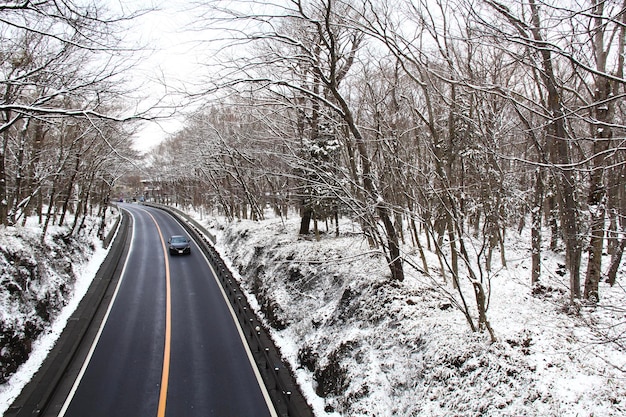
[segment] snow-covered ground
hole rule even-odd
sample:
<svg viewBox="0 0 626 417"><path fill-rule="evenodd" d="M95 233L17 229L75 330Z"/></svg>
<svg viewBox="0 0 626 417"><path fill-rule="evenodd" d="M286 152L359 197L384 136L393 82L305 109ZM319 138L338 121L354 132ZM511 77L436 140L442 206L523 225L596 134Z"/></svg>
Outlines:
<svg viewBox="0 0 626 417"><path fill-rule="evenodd" d="M251 298L274 329L272 334L292 367L317 416L626 416L626 272L623 263L615 287L601 284L601 303L593 307L583 307L579 315L568 312L567 278L558 274L562 256L546 251L544 255L542 281L547 290L533 292L530 282L531 265L528 235L510 235L506 246L507 268L494 262L488 317L498 340L492 344L487 333L473 333L459 310L452 307L447 294L454 291L435 270L439 264L434 253L427 253L431 278L407 267L405 282L392 283L383 256L373 254L357 227L349 222L343 223L340 237L324 234L318 239L303 239L297 235L299 219L227 222L205 218L203 222L218 238L218 247ZM474 297L468 281L462 287L470 305Z"/></svg>
<svg viewBox="0 0 626 417"><path fill-rule="evenodd" d="M26 346L31 348L30 354L26 351L20 352L29 357L4 384L0 384L0 415L4 414L8 408L37 371L63 330L69 318L86 292L108 251L104 248L96 233L100 220L92 218L86 220L86 226L76 239L66 240L61 237L68 233L68 226L50 226L44 244L41 244L41 228L36 218L29 218L25 227L0 227L0 322L3 339L11 337L10 347L4 346L1 353L3 364L9 363L9 358L21 356L19 350ZM109 218L108 227L112 227L115 216ZM28 340L32 335L36 337L32 345Z"/></svg>

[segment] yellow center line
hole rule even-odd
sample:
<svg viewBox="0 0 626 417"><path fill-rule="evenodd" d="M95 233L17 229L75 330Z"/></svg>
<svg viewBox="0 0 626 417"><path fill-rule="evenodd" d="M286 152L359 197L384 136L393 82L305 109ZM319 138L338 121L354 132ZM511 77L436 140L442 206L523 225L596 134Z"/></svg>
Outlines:
<svg viewBox="0 0 626 417"><path fill-rule="evenodd" d="M170 276L169 259L165 242L162 232L156 220L152 214L148 213L155 224L161 240L165 262L166 284L166 312L165 335L164 357L158 408L157 417L165 417L167 396L169 377L170 362L171 342L171 283Z"/></svg>

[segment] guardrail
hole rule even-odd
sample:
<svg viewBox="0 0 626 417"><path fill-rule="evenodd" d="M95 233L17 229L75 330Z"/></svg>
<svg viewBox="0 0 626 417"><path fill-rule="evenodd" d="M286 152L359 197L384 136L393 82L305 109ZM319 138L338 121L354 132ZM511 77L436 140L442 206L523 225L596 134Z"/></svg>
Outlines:
<svg viewBox="0 0 626 417"><path fill-rule="evenodd" d="M248 344L275 408L276 412L283 417L314 417L311 407L307 402L295 380L293 372L290 367L284 364L278 348L271 338L267 329L250 306L238 283L234 278L230 270L214 247L215 237L181 211L168 206L152 203L143 204L164 210L180 220L182 225L198 244L213 266L219 280L237 317Z"/></svg>

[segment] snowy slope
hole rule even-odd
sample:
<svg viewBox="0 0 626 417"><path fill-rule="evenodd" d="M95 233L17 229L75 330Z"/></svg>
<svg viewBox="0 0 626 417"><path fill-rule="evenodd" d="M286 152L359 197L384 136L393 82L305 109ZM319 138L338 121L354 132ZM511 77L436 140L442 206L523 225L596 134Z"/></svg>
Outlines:
<svg viewBox="0 0 626 417"><path fill-rule="evenodd" d="M319 240L298 238L298 220L271 219L260 222L244 221L229 223L214 219L206 223L218 237L218 246L269 325L273 327L273 336L296 372L300 383L319 416L619 416L626 415L626 335L626 294L624 290L625 268L621 267L618 286L601 288L601 303L596 307L583 307L580 315L567 313L568 296L565 279L556 273L561 255L545 252L542 280L546 289L534 293L530 285L530 257L528 236L510 236L507 245L507 268L500 268L492 279L491 302L487 315L499 341L490 344L488 334L472 333L462 313L451 306L447 294L451 289L434 271L431 278L407 267L407 279L401 283L392 283L383 257L373 253L354 225L344 222L340 238L323 234ZM434 255L428 254L431 272L438 264Z"/></svg>
<svg viewBox="0 0 626 417"><path fill-rule="evenodd" d="M0 385L0 416L4 413L37 371L60 335L71 315L87 290L107 252L97 237L99 219L87 219L84 231L78 238L66 239L62 238L70 229L66 226L60 227L56 226L50 227L44 244L41 244L41 228L36 218L29 219L25 227L0 227L0 322L3 341L1 355L3 371L8 380ZM115 217L111 216L109 228Z"/></svg>

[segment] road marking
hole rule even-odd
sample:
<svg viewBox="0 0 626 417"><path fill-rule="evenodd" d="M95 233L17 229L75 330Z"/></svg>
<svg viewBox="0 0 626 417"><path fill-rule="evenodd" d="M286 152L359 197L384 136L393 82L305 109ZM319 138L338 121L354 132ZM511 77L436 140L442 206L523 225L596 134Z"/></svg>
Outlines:
<svg viewBox="0 0 626 417"><path fill-rule="evenodd" d="M172 325L171 318L171 286L169 258L163 234L154 216L146 210L142 210L150 216L155 224L160 237L165 260L166 280L166 322L163 366L157 417L165 417L170 366ZM95 350L119 292L133 249L132 244L125 260L116 288L104 317L84 363L74 384L58 416L64 417L84 375ZM214 278L229 310L236 327L263 396L272 417L277 417L277 413L270 398L269 394L261 376L236 315L211 263L202 251L198 250L211 270ZM131 216L133 220L133 227L130 241L134 243L135 229L135 217L131 211L126 210Z"/></svg>
<svg viewBox="0 0 626 417"><path fill-rule="evenodd" d="M134 247L131 245L130 249L125 261L115 290L107 310L85 360L71 390L62 407L58 416L59 417L64 417L85 373L95 351L96 347L103 332L104 328L112 309L124 278L126 269ZM133 226L131 234L131 242L134 242L135 230L136 230L135 226L136 222L133 213L127 210L133 220Z"/></svg>
<svg viewBox="0 0 626 417"><path fill-rule="evenodd" d="M157 415L157 417L165 417L169 376L171 349L171 283L170 276L169 259L165 242L162 232L155 218L151 213L146 211L155 224L160 237L165 261L166 283L166 317L165 340L163 366L160 391Z"/></svg>
<svg viewBox="0 0 626 417"><path fill-rule="evenodd" d="M271 417L279 417L275 409L266 386L260 373L253 355L248 344L247 340L238 318L221 283L213 266L203 251L199 250L210 269L220 291L232 317L234 323L237 329L244 348L256 379L270 413Z"/></svg>
<svg viewBox="0 0 626 417"><path fill-rule="evenodd" d="M165 417L167 393L169 378L170 354L171 336L171 284L168 253L161 230L152 214L146 211L154 221L160 236L164 253L166 270L166 329L165 348L162 381L158 412L157 417ZM247 355L250 364L269 411L271 417L279 417L271 400L269 393L255 362L254 357L249 347L243 330L240 325L235 312L223 288L211 263L201 250L197 250L202 256L209 267L220 291L229 310ZM174 218L179 224L178 219Z"/></svg>

